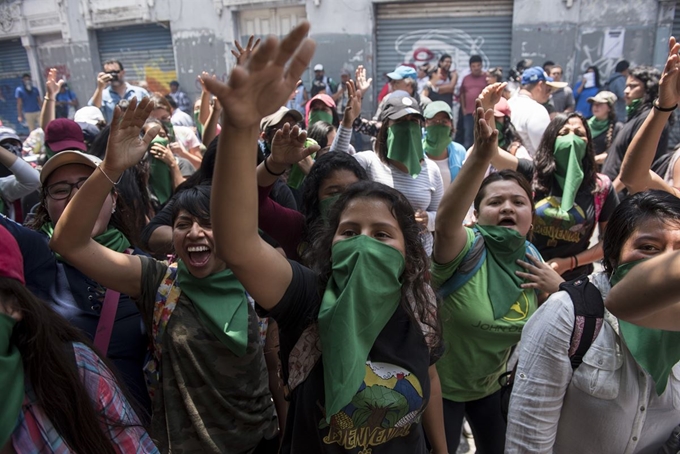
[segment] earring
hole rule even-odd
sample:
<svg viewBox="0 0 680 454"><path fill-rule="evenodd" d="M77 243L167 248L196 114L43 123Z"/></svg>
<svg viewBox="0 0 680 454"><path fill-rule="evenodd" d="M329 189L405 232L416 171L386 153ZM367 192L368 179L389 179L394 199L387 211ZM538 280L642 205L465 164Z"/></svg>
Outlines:
<svg viewBox="0 0 680 454"><path fill-rule="evenodd" d="M116 207L114 204L112 208L111 214L114 214L116 211Z"/></svg>

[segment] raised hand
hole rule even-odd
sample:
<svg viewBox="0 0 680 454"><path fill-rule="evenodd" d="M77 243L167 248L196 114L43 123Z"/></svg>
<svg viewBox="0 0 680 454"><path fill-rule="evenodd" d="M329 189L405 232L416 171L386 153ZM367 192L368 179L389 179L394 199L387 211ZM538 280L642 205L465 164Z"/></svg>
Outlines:
<svg viewBox="0 0 680 454"><path fill-rule="evenodd" d="M46 93L49 98L55 99L56 94L60 91L61 87L65 84L65 80L61 79L62 80L57 81L57 73L58 73L56 68L51 68L48 73L47 77L46 86Z"/></svg>
<svg viewBox="0 0 680 454"><path fill-rule="evenodd" d="M315 50L315 42L305 37L309 30L309 22L303 21L280 42L274 37L269 37L260 44L244 65L233 68L227 84L201 76L207 90L218 98L223 108L223 126L237 128L251 128L259 127L259 123L262 118L274 112L286 102L302 73L309 65Z"/></svg>
<svg viewBox="0 0 680 454"><path fill-rule="evenodd" d="M247 43L245 48L243 48L238 40L234 40L234 44L237 50L231 50L232 55L237 58L237 64L243 66L248 59L249 59L251 54L260 43L262 39L258 38L253 45L254 35L251 35Z"/></svg>
<svg viewBox="0 0 680 454"><path fill-rule="evenodd" d="M475 104L474 147L471 155L482 159L486 161L490 161L492 157L497 154L497 144L498 132L495 128L495 123L493 107L485 110L482 106L482 99L476 98Z"/></svg>
<svg viewBox="0 0 680 454"><path fill-rule="evenodd" d="M351 125L356 118L360 116L361 112L362 104L362 94L357 90L354 82L350 80L347 82L346 86L348 97L348 101L344 113L343 119L343 123Z"/></svg>
<svg viewBox="0 0 680 454"><path fill-rule="evenodd" d="M99 72L97 78L97 85L99 89L102 89L106 88L107 84L112 80L112 76L109 74L105 72Z"/></svg>
<svg viewBox="0 0 680 454"><path fill-rule="evenodd" d="M106 168L113 171L122 172L140 162L149 147L152 140L159 132L161 126L155 125L148 129L144 137L140 139L140 131L154 107L149 98L144 98L139 102L133 97L124 114L119 107L115 107L105 158L103 164Z"/></svg>
<svg viewBox="0 0 680 454"><path fill-rule="evenodd" d="M366 72L365 68L360 64L355 71L355 78L356 82L355 84L358 95L362 98L366 92L370 87L372 82L372 78L366 80Z"/></svg>
<svg viewBox="0 0 680 454"><path fill-rule="evenodd" d="M676 42L675 36L669 39L669 54L659 84L659 106L663 108L671 108L680 102L680 58L679 54L680 50L680 43Z"/></svg>
<svg viewBox="0 0 680 454"><path fill-rule="evenodd" d="M482 103L482 107L485 111L489 109L493 110L495 105L500 101L503 92L508 83L504 82L502 83L496 83L486 86L481 93L479 97Z"/></svg>
<svg viewBox="0 0 680 454"><path fill-rule="evenodd" d="M171 167L176 164L175 157L170 149L166 147L159 143L155 143L151 146L150 153L153 157L162 161L167 165Z"/></svg>
<svg viewBox="0 0 680 454"><path fill-rule="evenodd" d="M541 262L540 260L529 254L527 254L528 261L517 260L517 263L528 271L524 272L516 271L516 275L528 281L528 282L521 284L521 288L531 288L538 289L551 294L559 291L559 286L564 280L555 269L546 263Z"/></svg>
<svg viewBox="0 0 680 454"><path fill-rule="evenodd" d="M319 150L319 145L304 146L307 139L307 132L300 129L298 125L291 128L289 124L285 124L284 127L276 132L272 141L271 150L271 158L274 163L283 167L297 163Z"/></svg>

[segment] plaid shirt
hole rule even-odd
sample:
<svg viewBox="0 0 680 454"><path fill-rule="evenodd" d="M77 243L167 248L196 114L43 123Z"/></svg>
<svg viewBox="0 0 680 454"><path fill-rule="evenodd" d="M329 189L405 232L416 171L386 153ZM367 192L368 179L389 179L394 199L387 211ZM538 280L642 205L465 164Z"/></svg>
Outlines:
<svg viewBox="0 0 680 454"><path fill-rule="evenodd" d="M96 403L97 410L109 419L129 424L139 424L139 420L126 400L109 369L93 351L81 343L74 343L73 346L80 377L88 393ZM19 415L15 429L12 435L12 444L17 454L39 453L64 454L72 452L60 435L39 406L34 392L30 384L26 382L26 391L21 413ZM120 453L159 453L145 429L139 425L133 425L123 428L112 427L102 423L103 430L110 438L116 451ZM77 420L70 422L77 425Z"/></svg>

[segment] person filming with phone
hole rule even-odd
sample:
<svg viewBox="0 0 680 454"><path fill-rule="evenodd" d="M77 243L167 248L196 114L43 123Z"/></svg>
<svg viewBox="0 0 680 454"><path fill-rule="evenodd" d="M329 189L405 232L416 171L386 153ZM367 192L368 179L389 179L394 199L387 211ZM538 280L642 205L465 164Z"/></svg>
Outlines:
<svg viewBox="0 0 680 454"><path fill-rule="evenodd" d="M110 60L103 63L103 72L100 72L97 77L97 87L91 99L89 100L88 105L98 107L102 112L107 123L111 122L115 106L122 100L129 100L136 97L139 102L142 98L150 96L144 88L130 84L125 81L125 71L121 62L116 60Z"/></svg>

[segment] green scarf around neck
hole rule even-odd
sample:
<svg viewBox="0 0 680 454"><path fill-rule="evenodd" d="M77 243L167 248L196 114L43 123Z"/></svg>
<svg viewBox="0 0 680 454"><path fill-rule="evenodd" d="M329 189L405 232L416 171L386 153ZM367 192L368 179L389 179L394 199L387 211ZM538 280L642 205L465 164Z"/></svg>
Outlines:
<svg viewBox="0 0 680 454"><path fill-rule="evenodd" d="M633 116L641 104L642 102L642 98L637 98L639 99L632 100L630 104L626 106L626 110L628 120L629 119Z"/></svg>
<svg viewBox="0 0 680 454"><path fill-rule="evenodd" d="M585 156L586 150L586 143L584 139L574 134L569 134L562 136L558 136L555 142L554 155L556 166L554 175L557 182L562 191L561 200L561 205L556 217L566 220L569 219L568 211L573 208L575 199L578 191L583 181L584 173L582 166L582 161Z"/></svg>
<svg viewBox="0 0 680 454"><path fill-rule="evenodd" d="M609 119L599 120L594 116L587 120L591 133L593 139L599 136L607 131L609 127Z"/></svg>
<svg viewBox="0 0 680 454"><path fill-rule="evenodd" d="M451 128L444 125L433 125L426 127L426 134L423 140L423 148L426 154L433 157L438 157L445 153L448 146L452 143L451 134Z"/></svg>
<svg viewBox="0 0 680 454"><path fill-rule="evenodd" d="M365 375L365 365L370 351L375 341L397 309L401 299L401 285L400 278L405 268L404 256L397 249L365 235L359 235L338 242L332 246L332 273L323 296L318 318L324 374L326 421L349 404L363 382Z"/></svg>
<svg viewBox="0 0 680 454"><path fill-rule="evenodd" d="M680 332L667 331L642 327L618 319L620 331L627 347L638 364L651 375L655 383L655 389L658 396L665 391L672 368L680 361ZM619 265L614 271L610 279L612 288L634 267L648 259L643 259Z"/></svg>
<svg viewBox="0 0 680 454"><path fill-rule="evenodd" d="M4 446L10 438L15 428L18 416L21 410L25 392L24 385L24 372L22 360L19 350L11 341L12 334L16 321L5 313L0 313L0 387L1 391L0 396L0 449Z"/></svg>
<svg viewBox="0 0 680 454"><path fill-rule="evenodd" d="M240 357L246 353L248 342L248 302L245 290L231 270L227 269L200 279L193 276L188 270L183 261L179 259L177 276L180 289L192 302L204 325L225 345L236 355Z"/></svg>
<svg viewBox="0 0 680 454"><path fill-rule="evenodd" d="M421 161L423 157L422 133L418 124L411 121L403 121L401 122L392 124L388 129L387 144L387 158L402 163L407 169L407 171L415 180L421 172Z"/></svg>
<svg viewBox="0 0 680 454"><path fill-rule="evenodd" d="M333 124L333 117L331 113L321 110L314 110L310 112L309 119L308 128L314 124L321 121L331 124Z"/></svg>
<svg viewBox="0 0 680 454"><path fill-rule="evenodd" d="M161 205L165 204L170 198L173 192L171 171L165 162L153 156L149 156L150 162L150 169L149 184L153 190ZM149 150L156 143L161 145L167 147L169 143L168 139L156 136L150 143Z"/></svg>
<svg viewBox="0 0 680 454"><path fill-rule="evenodd" d="M523 291L520 285L525 281L514 273L517 271L526 271L515 261L520 260L526 261L526 238L514 229L492 225L481 225L477 224L476 228L483 238L487 253L486 264L488 276L488 285L487 292L492 305L495 320L501 318L507 314L512 306L519 298Z"/></svg>
<svg viewBox="0 0 680 454"><path fill-rule="evenodd" d="M105 232L93 238L94 241L107 248L122 253L131 246L131 244L128 239L116 228L109 226ZM50 238L52 238L54 231L54 226L52 222L44 223L40 230L43 232ZM60 261L64 261L60 255L55 253L55 254Z"/></svg>

